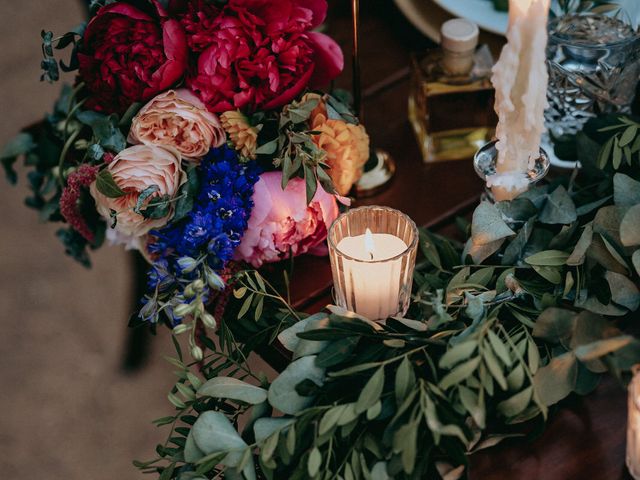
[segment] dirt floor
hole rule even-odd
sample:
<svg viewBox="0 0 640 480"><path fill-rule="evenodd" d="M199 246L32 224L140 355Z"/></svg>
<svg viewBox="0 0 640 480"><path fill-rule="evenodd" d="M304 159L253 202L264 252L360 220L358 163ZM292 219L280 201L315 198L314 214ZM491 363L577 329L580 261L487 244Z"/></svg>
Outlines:
<svg viewBox="0 0 640 480"><path fill-rule="evenodd" d="M164 439L164 432L151 425L151 420L169 414L172 409L165 396L173 381L170 367L161 357L170 353L170 342L166 331L155 341L151 361L144 370L126 375L121 369L127 318L132 305L129 256L117 248L105 248L93 256L94 268L88 271L66 257L60 244L54 236L56 226L39 224L36 213L22 204L26 193L24 170L20 170L19 186L13 187L0 178L0 204L3 208L0 229L0 382L0 478L16 480L116 480L145 478L132 465L131 460L153 458L155 444ZM38 120L51 106L60 86L39 83L40 31L44 28L63 34L82 19L81 3L76 0L0 0L1 44L0 53L0 144L4 144L23 126Z"/></svg>

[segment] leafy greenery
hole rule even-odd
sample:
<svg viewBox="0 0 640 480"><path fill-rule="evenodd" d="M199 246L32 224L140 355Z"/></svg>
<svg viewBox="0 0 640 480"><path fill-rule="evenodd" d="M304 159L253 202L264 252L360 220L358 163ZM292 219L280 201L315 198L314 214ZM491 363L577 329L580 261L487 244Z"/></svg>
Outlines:
<svg viewBox="0 0 640 480"><path fill-rule="evenodd" d="M594 390L605 371L624 382L632 365L640 361L640 342L620 329L620 319L640 308L640 185L638 170L628 163L598 162L610 137L600 139L604 148L587 135L580 145L583 168L578 177L558 177L527 192L511 202L480 203L470 223L459 221L465 243L422 229L420 235L421 257L416 268L411 306L405 318L390 318L383 325L333 306L312 316L295 311L280 292L258 272L242 271L233 279L233 298L221 321L220 348L204 335L198 340L212 350L201 363L184 364L179 353L178 383L169 398L177 413L156 423L173 423L169 444L158 447L158 458L137 466L164 479L252 478L357 478L376 479L459 478L464 475L470 454L527 431L520 423L549 417L549 408L573 393L583 395ZM249 353L277 343L290 352L290 360L273 382L251 373L245 361ZM622 127L608 130L610 135L625 135ZM241 414L250 420L239 430Z"/></svg>
<svg viewBox="0 0 640 480"><path fill-rule="evenodd" d="M19 134L5 146L0 155L0 159L8 181L14 185L18 179L14 165L20 157L24 158L24 165L30 168L27 178L32 194L25 200L28 206L38 210L42 221L63 222L59 204L62 192L67 184L67 178L82 164L103 165L105 153L117 154L126 147L126 134L132 117L141 106L135 103L122 117L115 115L109 116L83 109L86 94L83 83L74 86L64 85L52 112L39 124ZM89 249L98 248L103 242L106 224L96 212L92 199L86 194L82 194L80 205L82 215L96 238L91 244L71 228L60 229L56 234L64 245L67 253L85 266L90 266ZM104 194L110 197L116 197L123 194L106 170L102 170L98 176L97 187ZM171 205L155 198L140 212L149 216L165 216ZM187 186L179 197L183 201L175 207L183 214L188 205ZM51 44L66 46L75 37L69 34L58 39L51 39Z"/></svg>
<svg viewBox="0 0 640 480"><path fill-rule="evenodd" d="M330 119L338 119L351 123L357 123L357 119L346 104L331 95L307 94L300 101L295 101L286 107L274 118L264 118L264 114L260 113L254 116L251 123L258 128L260 133L257 154L261 156L266 156L277 167L283 169L282 185L284 189L291 178L299 177L306 180L306 197L308 203L313 199L319 183L324 190L330 193L335 193L335 188L329 175L326 170L330 168L325 161L327 153L314 143L309 123L311 114L321 101L326 105L327 114Z"/></svg>
<svg viewBox="0 0 640 480"><path fill-rule="evenodd" d="M43 72L41 76L41 81L47 81L51 83L58 81L60 76L60 68L65 72L71 72L78 68L78 60L77 56L78 42L82 37L86 25L84 22L71 31L55 38L53 32L42 30L41 33L43 58L41 62L41 68ZM66 48L70 45L73 45L69 63L67 64L62 60L58 61L55 57L54 50L61 50Z"/></svg>

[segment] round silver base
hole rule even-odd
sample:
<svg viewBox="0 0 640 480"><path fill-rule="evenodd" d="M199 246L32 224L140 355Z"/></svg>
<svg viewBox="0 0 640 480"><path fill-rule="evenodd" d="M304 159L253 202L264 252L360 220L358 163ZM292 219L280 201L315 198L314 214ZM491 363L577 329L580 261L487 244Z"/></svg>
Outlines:
<svg viewBox="0 0 640 480"><path fill-rule="evenodd" d="M473 162L474 168L477 174L481 179L486 181L488 177L494 176L498 173L496 168L498 157L498 152L496 148L497 141L492 141L483 146L475 155ZM548 156L544 149L540 148L540 156L535 161L533 168L530 168L526 174L525 188L517 192L513 192L514 195L526 191L546 176L551 164ZM501 198L514 196L504 191L504 187L498 189L502 191L497 199L494 194L496 187L486 188L486 198L491 201L501 201L509 198Z"/></svg>

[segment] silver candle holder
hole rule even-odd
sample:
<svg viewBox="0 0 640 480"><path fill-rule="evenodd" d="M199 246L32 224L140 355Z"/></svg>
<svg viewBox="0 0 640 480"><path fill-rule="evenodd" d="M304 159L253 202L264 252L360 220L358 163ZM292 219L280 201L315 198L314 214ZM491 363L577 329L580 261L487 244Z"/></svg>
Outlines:
<svg viewBox="0 0 640 480"><path fill-rule="evenodd" d="M485 195L487 200L493 202L509 200L529 189L545 177L548 172L550 165L550 161L548 156L544 149L540 148L540 155L535 161L533 167L526 172L526 182L525 187L520 189L516 192L497 185L490 187L485 187ZM485 182L491 177L497 174L498 151L496 148L497 141L493 141L484 145L481 149L476 152L473 162L474 168L478 176Z"/></svg>

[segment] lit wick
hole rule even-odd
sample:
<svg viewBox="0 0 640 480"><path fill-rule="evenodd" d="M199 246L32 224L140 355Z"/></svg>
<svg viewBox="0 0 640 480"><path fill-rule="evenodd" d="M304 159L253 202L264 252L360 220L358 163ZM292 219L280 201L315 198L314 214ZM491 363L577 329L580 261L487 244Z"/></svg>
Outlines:
<svg viewBox="0 0 640 480"><path fill-rule="evenodd" d="M373 261L374 257L374 249L375 251L374 239L371 231L368 227L365 232L364 241L365 246L365 250L370 256L371 261Z"/></svg>

